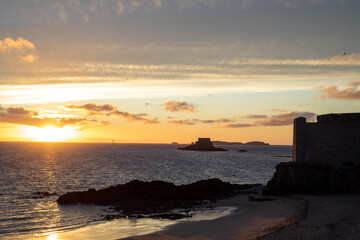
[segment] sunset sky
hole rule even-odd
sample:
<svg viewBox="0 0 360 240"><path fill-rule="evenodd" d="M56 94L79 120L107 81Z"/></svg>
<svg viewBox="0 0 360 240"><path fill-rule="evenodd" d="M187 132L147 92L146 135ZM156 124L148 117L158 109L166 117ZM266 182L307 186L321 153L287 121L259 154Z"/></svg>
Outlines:
<svg viewBox="0 0 360 240"><path fill-rule="evenodd" d="M277 144L292 144L292 120L301 115L311 121L321 114L347 112L360 112L360 1L356 0L3 0L0 4L0 141L61 141L92 142L143 143L168 143L173 142L188 143L200 137L210 137L214 140L235 141L243 142L257 140Z"/></svg>

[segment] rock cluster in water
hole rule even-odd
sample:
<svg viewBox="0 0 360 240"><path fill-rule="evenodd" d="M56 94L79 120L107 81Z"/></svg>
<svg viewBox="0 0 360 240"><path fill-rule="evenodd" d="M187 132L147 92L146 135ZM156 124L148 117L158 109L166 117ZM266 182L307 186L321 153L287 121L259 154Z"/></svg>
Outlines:
<svg viewBox="0 0 360 240"><path fill-rule="evenodd" d="M194 144L192 144L183 148L177 148L180 150L185 150L202 151L227 151L227 150L222 148L218 148L214 147L212 142L211 142L210 138L199 138L197 142Z"/></svg>
<svg viewBox="0 0 360 240"><path fill-rule="evenodd" d="M360 193L360 166L349 162L344 164L337 168L333 168L329 166L310 163L286 162L288 163L281 163L276 166L276 171L272 179L267 184L263 191L263 195L304 194L323 194L346 193Z"/></svg>
<svg viewBox="0 0 360 240"><path fill-rule="evenodd" d="M171 209L180 208L188 208L199 204L205 200L215 201L219 199L230 197L236 194L236 190L247 190L257 185L241 185L228 183L215 178L215 179L202 180L197 182L185 185L176 185L172 183L161 181L156 181L146 182L135 180L125 184L121 184L103 189L99 190L91 189L84 191L71 192L61 195L57 201L59 204L90 203L100 205L114 205L118 206L119 210L126 212L135 212L146 213L165 212Z"/></svg>

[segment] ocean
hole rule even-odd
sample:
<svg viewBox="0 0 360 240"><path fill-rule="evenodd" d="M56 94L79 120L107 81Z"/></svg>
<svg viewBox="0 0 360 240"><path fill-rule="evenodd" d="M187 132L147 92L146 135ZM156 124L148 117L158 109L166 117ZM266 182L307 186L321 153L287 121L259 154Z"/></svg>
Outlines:
<svg viewBox="0 0 360 240"><path fill-rule="evenodd" d="M185 145L159 144L106 144L84 143L28 143L0 142L0 239L14 239L43 238L55 234L76 229L80 230L87 226L93 226L98 223L105 224L101 215L105 214L106 206L80 205L61 206L56 203L56 199L62 194L71 191L86 190L90 188L100 189L113 185L125 183L135 179L146 181L157 180L169 181L178 184L186 184L204 179L217 178L232 183L258 183L265 184L272 177L277 163L291 160L292 146L223 146L228 152L201 152L176 150ZM127 232L124 236L137 235L139 226L145 229L158 224L152 220L148 223L144 220L135 225L125 219L121 224ZM35 193L40 191L44 192L57 193L51 196L43 196ZM238 152L242 149L248 152Z"/></svg>

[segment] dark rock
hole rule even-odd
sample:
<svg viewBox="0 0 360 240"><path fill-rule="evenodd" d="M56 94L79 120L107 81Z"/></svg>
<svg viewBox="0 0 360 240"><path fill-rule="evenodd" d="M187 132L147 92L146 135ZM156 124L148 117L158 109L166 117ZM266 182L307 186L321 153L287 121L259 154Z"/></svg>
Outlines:
<svg viewBox="0 0 360 240"><path fill-rule="evenodd" d="M237 151L239 152L248 152L248 150L241 149L239 150Z"/></svg>
<svg viewBox="0 0 360 240"><path fill-rule="evenodd" d="M244 145L252 145L263 146L267 146L271 144L259 141L252 141L250 142L244 143Z"/></svg>
<svg viewBox="0 0 360 240"><path fill-rule="evenodd" d="M215 179L202 180L191 184L177 186L172 183L161 181L156 181L146 182L135 180L125 184L122 184L99 190L91 189L87 191L66 193L60 196L57 201L59 204L90 203L100 205L116 205L115 210L121 211L126 215L134 214L136 213L140 214L163 213L175 208L182 208L187 209L199 204L205 200L215 201L221 199L233 196L239 191L246 190L253 187L255 185L241 185L228 183L215 178Z"/></svg>
<svg viewBox="0 0 360 240"><path fill-rule="evenodd" d="M39 191L32 193L36 195L47 196L52 196L58 194L54 192L54 193L49 192L45 191Z"/></svg>
<svg viewBox="0 0 360 240"><path fill-rule="evenodd" d="M308 163L289 162L287 163L281 163L276 166L276 171L272 179L267 184L263 191L263 195L304 194L323 194L346 193L360 193L360 165L355 165L351 163L347 163L338 168L334 169L332 167L323 165Z"/></svg>
<svg viewBox="0 0 360 240"><path fill-rule="evenodd" d="M359 165L355 165L354 163L349 162L343 164L338 168L334 171L332 181L332 192L337 193L354 193L359 194L360 192L360 163Z"/></svg>
<svg viewBox="0 0 360 240"><path fill-rule="evenodd" d="M264 195L280 195L292 193L305 194L325 194L330 192L330 188L329 177L331 170L329 167L313 164L305 163L301 163L290 162L286 163L281 163L276 166L276 171L273 177L267 184L263 192Z"/></svg>
<svg viewBox="0 0 360 240"><path fill-rule="evenodd" d="M183 148L177 148L180 150L185 150L200 151L227 151L226 149L213 147L199 148L195 145L191 145L187 146Z"/></svg>
<svg viewBox="0 0 360 240"><path fill-rule="evenodd" d="M183 148L177 148L180 150L184 150L201 151L227 151L227 150L222 148L218 148L214 147L212 142L211 142L210 138L199 138L197 142L194 144L189 145Z"/></svg>

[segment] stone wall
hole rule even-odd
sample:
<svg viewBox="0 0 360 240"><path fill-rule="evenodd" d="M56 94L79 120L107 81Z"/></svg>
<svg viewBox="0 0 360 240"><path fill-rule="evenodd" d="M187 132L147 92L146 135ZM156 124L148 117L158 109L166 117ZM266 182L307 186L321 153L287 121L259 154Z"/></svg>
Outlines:
<svg viewBox="0 0 360 240"><path fill-rule="evenodd" d="M301 117L294 120L293 154L293 162L299 162L314 163L338 167L344 163L349 162L356 163L360 163L360 113L332 114L321 115L317 117L317 123L307 123L305 118Z"/></svg>

